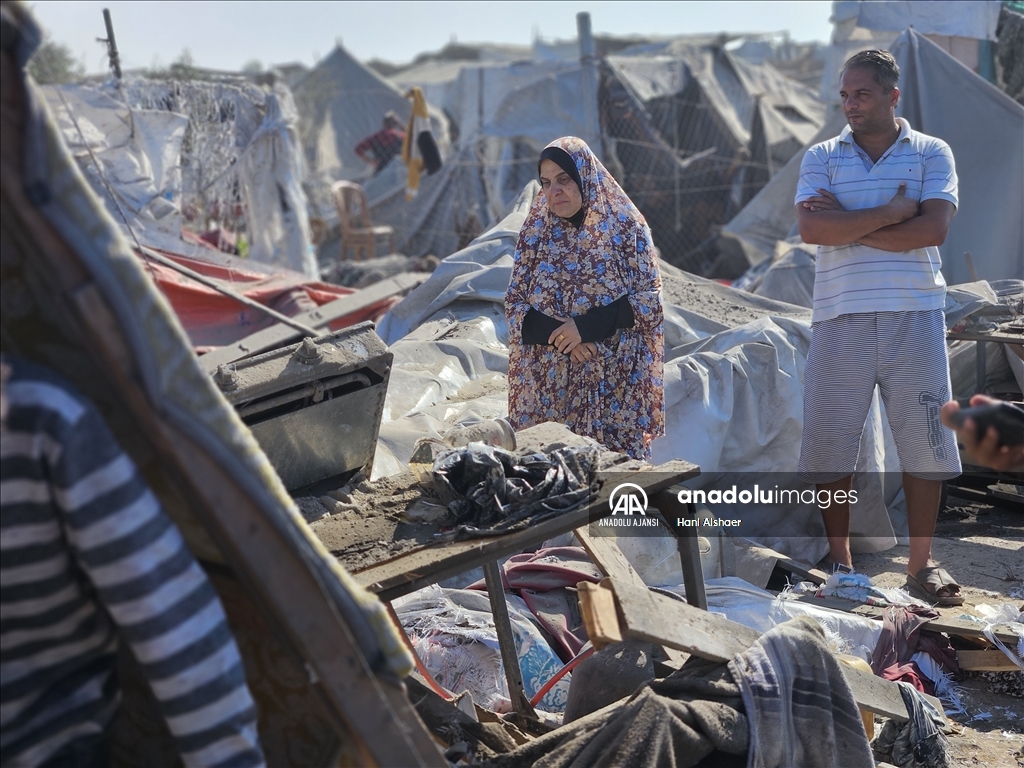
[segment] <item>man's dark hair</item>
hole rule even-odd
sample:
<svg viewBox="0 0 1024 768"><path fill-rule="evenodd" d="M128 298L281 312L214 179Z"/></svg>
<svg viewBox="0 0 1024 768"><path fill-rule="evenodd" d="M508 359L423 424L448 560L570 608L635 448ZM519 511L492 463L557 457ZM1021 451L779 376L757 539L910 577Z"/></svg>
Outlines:
<svg viewBox="0 0 1024 768"><path fill-rule="evenodd" d="M849 58L844 65L841 75L851 68L855 67L868 69L872 71L875 82L882 86L886 93L890 92L897 86L899 79L899 68L894 58L890 52L885 50L866 50L858 53Z"/></svg>

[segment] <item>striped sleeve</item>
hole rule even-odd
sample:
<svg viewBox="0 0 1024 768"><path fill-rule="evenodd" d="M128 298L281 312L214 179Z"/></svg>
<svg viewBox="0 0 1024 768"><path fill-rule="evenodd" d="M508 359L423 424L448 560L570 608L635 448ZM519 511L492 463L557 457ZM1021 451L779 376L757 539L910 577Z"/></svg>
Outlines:
<svg viewBox="0 0 1024 768"><path fill-rule="evenodd" d="M831 183L826 160L828 153L827 144L818 144L808 150L805 154L801 164L794 205L813 197L818 196L818 189L824 189L832 192Z"/></svg>
<svg viewBox="0 0 1024 768"><path fill-rule="evenodd" d="M936 140L924 160L924 176L920 201L931 199L940 199L949 201L955 206L959 206L958 199L958 182L953 155L948 145L944 142Z"/></svg>
<svg viewBox="0 0 1024 768"><path fill-rule="evenodd" d="M66 434L60 455L51 471L56 503L65 515L68 541L79 566L86 573L150 683L186 766L260 767L264 762L257 735L255 706L245 682L241 659L216 593L180 535L127 456L118 447L97 412L89 406Z"/></svg>

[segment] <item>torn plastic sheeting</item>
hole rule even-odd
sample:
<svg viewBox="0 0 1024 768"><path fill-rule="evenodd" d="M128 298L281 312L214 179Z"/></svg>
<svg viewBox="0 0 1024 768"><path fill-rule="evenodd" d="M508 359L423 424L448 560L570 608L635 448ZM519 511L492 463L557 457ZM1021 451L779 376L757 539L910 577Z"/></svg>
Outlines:
<svg viewBox="0 0 1024 768"><path fill-rule="evenodd" d="M834 651L856 656L869 662L881 632L881 624L869 619L815 605L804 601L788 600L765 590L759 589L737 577L706 580L705 589L708 602L708 610L763 633L780 623L804 615L812 616L821 624ZM681 585L665 588L685 601L685 587Z"/></svg>
<svg viewBox="0 0 1024 768"><path fill-rule="evenodd" d="M522 456L482 443L471 444L442 454L434 461L433 484L441 500L454 515L458 524L455 533L456 538L503 534L575 509L590 499L595 492L594 481L598 452L593 446L577 446L558 449L550 454L535 453Z"/></svg>
<svg viewBox="0 0 1024 768"><path fill-rule="evenodd" d="M469 690L475 702L492 711L509 713L512 709L488 596L477 591L446 589L434 585L394 600L392 604L417 653L430 673L441 686L455 693ZM535 625L525 602L513 595L505 595L526 693L531 698L561 669L562 663ZM566 675L539 701L538 708L550 712L561 713L565 709L571 675Z"/></svg>

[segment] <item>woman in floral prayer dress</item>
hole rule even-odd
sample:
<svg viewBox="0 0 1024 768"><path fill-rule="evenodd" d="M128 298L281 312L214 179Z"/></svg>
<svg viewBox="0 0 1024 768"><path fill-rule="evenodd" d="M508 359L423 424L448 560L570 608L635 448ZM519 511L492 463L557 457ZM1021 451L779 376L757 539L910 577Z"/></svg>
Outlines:
<svg viewBox="0 0 1024 768"><path fill-rule="evenodd" d="M511 425L517 430L548 421L566 424L571 430L638 459L649 459L652 440L664 433L664 389L663 385L664 333L660 275L649 228L638 210L582 139L567 136L551 143L542 153L539 165L542 194L538 195L520 233L505 304L510 336L509 373L509 409Z"/></svg>

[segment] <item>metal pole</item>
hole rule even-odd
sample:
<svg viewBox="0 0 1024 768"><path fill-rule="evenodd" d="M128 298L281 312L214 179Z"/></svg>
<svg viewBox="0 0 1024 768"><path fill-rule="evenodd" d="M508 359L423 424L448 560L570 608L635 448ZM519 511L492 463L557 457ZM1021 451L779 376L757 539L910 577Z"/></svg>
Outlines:
<svg viewBox="0 0 1024 768"><path fill-rule="evenodd" d="M110 66L115 75L116 79L120 81L122 79L122 75L117 47L112 22L111 15L109 9L104 8L102 12L103 14L107 36L106 42L108 47L108 55Z"/></svg>
<svg viewBox="0 0 1024 768"><path fill-rule="evenodd" d="M582 74L584 123L586 131L585 140L599 159L603 156L598 111L598 84L597 63L591 29L591 21L589 13L581 12L576 15L579 51Z"/></svg>

